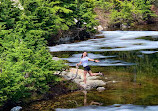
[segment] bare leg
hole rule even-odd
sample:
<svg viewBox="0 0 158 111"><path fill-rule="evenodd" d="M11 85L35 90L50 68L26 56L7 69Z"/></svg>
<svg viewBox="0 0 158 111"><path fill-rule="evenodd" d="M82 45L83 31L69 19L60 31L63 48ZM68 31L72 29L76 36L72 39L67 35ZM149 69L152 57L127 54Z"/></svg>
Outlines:
<svg viewBox="0 0 158 111"><path fill-rule="evenodd" d="M84 82L86 85L86 77L87 71L84 71Z"/></svg>
<svg viewBox="0 0 158 111"><path fill-rule="evenodd" d="M102 75L102 73L92 73L91 69L90 71L87 72L91 75L90 76Z"/></svg>

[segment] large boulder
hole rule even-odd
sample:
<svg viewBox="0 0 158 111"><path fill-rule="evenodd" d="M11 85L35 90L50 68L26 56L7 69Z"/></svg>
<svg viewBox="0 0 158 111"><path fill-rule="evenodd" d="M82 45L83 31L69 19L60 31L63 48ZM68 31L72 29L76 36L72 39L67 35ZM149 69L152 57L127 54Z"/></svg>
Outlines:
<svg viewBox="0 0 158 111"><path fill-rule="evenodd" d="M105 86L106 84L107 83L101 80L99 80L100 76L90 76L88 73L86 76L86 81L87 81L85 85L84 80L84 70L80 69L78 69L78 72L76 68L70 68L69 72L65 71L63 71L61 75L66 79L69 80L73 79L73 83L74 82L83 88L87 90L89 90L93 88L96 88L100 86ZM98 90L102 90L103 88L102 89L98 89Z"/></svg>

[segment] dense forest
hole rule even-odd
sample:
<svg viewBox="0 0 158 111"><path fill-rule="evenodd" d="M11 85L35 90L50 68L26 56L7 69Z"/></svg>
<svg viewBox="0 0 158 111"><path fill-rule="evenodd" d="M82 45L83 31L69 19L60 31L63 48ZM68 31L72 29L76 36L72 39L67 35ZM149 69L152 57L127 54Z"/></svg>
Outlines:
<svg viewBox="0 0 158 111"><path fill-rule="evenodd" d="M93 9L100 7L99 8L110 13L110 20L109 25L114 26L119 26L123 24L125 25L132 26L136 24L147 23L147 24L153 22L157 16L153 10L151 10L152 3L157 4L156 1L146 0L123 0L125 1L117 0L20 0L17 2L13 2L9 0L1 0L0 5L0 56L0 93L0 106L4 105L7 101L11 101L16 102L20 101L24 98L31 97L29 96L33 93L45 94L50 88L49 83L53 81L53 82L60 81L60 78L54 75L54 72L61 70L67 67L63 61L56 61L52 60L52 56L49 52L47 47L49 39L53 37L63 33L64 31L68 31L72 29L83 30L92 33L96 32L94 27L99 25L97 18L96 20L97 15ZM20 3L21 7L18 7Z"/></svg>

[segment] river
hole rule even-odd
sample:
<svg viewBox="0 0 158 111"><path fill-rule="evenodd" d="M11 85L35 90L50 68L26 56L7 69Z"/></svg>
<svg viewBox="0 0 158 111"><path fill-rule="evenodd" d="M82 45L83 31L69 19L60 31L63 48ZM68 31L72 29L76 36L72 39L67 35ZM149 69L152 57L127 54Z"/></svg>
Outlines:
<svg viewBox="0 0 158 111"><path fill-rule="evenodd" d="M96 35L96 38L92 38L87 40L68 44L62 44L54 46L50 46L49 49L52 55L60 58L67 61L68 64L72 67L74 67L76 63L80 61L80 57L83 51L87 51L89 57L94 59L98 59L101 61L98 63L90 62L89 64L93 72L102 72L105 76L100 78L108 83L105 85L106 90L102 92L95 91L96 89L89 91L78 91L63 95L58 97L54 100L50 100L37 102L31 105L32 111L36 106L40 106L40 110L45 110L68 111L66 110L75 111L80 111L84 110L89 111L104 111L102 110L111 111L158 111L158 58L158 31L102 31L102 34Z"/></svg>

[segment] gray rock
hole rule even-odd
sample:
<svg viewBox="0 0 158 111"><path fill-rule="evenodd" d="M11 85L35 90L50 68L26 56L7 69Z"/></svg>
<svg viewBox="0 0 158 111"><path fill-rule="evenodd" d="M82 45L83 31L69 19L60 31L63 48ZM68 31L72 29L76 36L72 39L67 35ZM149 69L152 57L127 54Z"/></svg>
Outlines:
<svg viewBox="0 0 158 111"><path fill-rule="evenodd" d="M90 76L86 78L88 79L86 80L94 80L98 79L98 76Z"/></svg>
<svg viewBox="0 0 158 111"><path fill-rule="evenodd" d="M65 75L71 78L72 78L76 75L70 72L69 72Z"/></svg>
<svg viewBox="0 0 158 111"><path fill-rule="evenodd" d="M57 57L53 57L52 60L59 61L57 60L61 60L61 59Z"/></svg>
<svg viewBox="0 0 158 111"><path fill-rule="evenodd" d="M95 88L99 86L103 86L107 84L103 81L101 80L87 80L87 85L88 87L89 85L90 89ZM80 82L81 87L84 83L85 82Z"/></svg>
<svg viewBox="0 0 158 111"><path fill-rule="evenodd" d="M10 111L19 111L23 108L20 106L15 106L17 107L13 107Z"/></svg>
<svg viewBox="0 0 158 111"><path fill-rule="evenodd" d="M128 28L128 26L123 24L120 26L124 29Z"/></svg>
<svg viewBox="0 0 158 111"><path fill-rule="evenodd" d="M63 70L62 75L67 75L68 72L64 71Z"/></svg>
<svg viewBox="0 0 158 111"><path fill-rule="evenodd" d="M101 86L107 85L106 84L104 81L100 80L89 80L88 79L87 84L94 87Z"/></svg>
<svg viewBox="0 0 158 111"><path fill-rule="evenodd" d="M81 76L79 75L74 79L81 79Z"/></svg>
<svg viewBox="0 0 158 111"><path fill-rule="evenodd" d="M69 36L65 36L67 37L60 38L60 42L66 42L71 40L71 37Z"/></svg>
<svg viewBox="0 0 158 111"><path fill-rule="evenodd" d="M106 76L105 79L108 79Z"/></svg>
<svg viewBox="0 0 158 111"><path fill-rule="evenodd" d="M105 88L103 87L99 87L96 89L100 92L105 90Z"/></svg>
<svg viewBox="0 0 158 111"><path fill-rule="evenodd" d="M120 104L115 104L112 106L119 107L122 105Z"/></svg>
<svg viewBox="0 0 158 111"><path fill-rule="evenodd" d="M109 81L106 83L116 83L120 81L118 81L112 80L114 81Z"/></svg>
<svg viewBox="0 0 158 111"><path fill-rule="evenodd" d="M67 80L70 80L71 78L65 75L62 76Z"/></svg>
<svg viewBox="0 0 158 111"><path fill-rule="evenodd" d="M98 31L102 31L103 29L104 28L100 25L96 28L98 28Z"/></svg>
<svg viewBox="0 0 158 111"><path fill-rule="evenodd" d="M75 82L78 84L84 80L78 79L74 79L74 83Z"/></svg>

